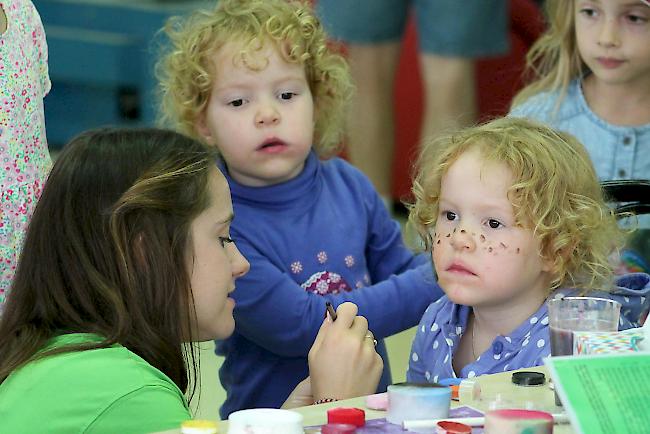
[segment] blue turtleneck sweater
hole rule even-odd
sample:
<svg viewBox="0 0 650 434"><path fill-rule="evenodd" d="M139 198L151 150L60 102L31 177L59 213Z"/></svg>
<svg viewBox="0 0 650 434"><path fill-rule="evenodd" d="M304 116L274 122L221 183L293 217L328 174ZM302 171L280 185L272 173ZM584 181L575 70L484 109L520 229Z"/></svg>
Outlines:
<svg viewBox="0 0 650 434"><path fill-rule="evenodd" d="M359 306L359 313L368 319L370 329L378 340L377 350L384 360L385 369L378 389L382 392L391 381L385 346L382 339L416 325L428 305L443 294L434 279L428 255L415 255L404 245L398 223L391 219L380 198L365 175L343 160L337 158L322 162L311 152L300 175L286 182L268 187L247 187L236 182L224 171L230 185L235 215L230 233L241 252L251 262L250 272L237 280L234 294L236 331L229 339L217 342L217 353L226 357L220 371L221 382L228 394L219 413L224 420L232 411L256 407L280 407L296 385L308 375L307 355L324 317L326 300L336 305L348 300Z"/></svg>

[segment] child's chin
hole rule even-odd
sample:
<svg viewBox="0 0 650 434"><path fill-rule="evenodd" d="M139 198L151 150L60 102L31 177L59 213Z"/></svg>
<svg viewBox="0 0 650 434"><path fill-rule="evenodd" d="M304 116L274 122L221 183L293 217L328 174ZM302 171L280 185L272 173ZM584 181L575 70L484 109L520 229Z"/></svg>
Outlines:
<svg viewBox="0 0 650 434"><path fill-rule="evenodd" d="M450 301L456 304L465 305L472 305L473 299L467 292L466 288L460 288L455 287L448 289L450 290L445 289L445 292Z"/></svg>

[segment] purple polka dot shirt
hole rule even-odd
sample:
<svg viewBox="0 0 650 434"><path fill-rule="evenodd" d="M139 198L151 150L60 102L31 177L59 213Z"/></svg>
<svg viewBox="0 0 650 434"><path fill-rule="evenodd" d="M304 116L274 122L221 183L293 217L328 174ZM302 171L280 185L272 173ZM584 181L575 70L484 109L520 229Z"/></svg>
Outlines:
<svg viewBox="0 0 650 434"><path fill-rule="evenodd" d="M445 296L429 305L422 318L412 345L406 381L418 383L435 382L445 378L457 378L452 365L452 360L467 325L472 307L454 304ZM496 337L489 348L472 362L462 368L459 377L465 378L542 365L544 358L550 355L550 345L547 306L545 302L540 308L508 335ZM619 277L612 293L592 292L589 296L605 297L617 300L622 304L620 324L620 330L636 327L646 318L649 307L650 277L642 272ZM574 291L569 289L555 292L554 297L577 295Z"/></svg>

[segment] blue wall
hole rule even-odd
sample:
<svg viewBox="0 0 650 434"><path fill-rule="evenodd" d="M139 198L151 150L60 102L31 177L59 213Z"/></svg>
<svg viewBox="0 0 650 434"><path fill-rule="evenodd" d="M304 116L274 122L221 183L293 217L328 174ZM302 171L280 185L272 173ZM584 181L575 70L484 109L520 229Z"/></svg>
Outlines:
<svg viewBox="0 0 650 434"><path fill-rule="evenodd" d="M46 123L48 142L52 148L60 147L75 135L86 129L107 125L131 126L152 125L156 118L155 80L153 70L162 37L156 34L169 16L186 13L195 8L212 6L216 1L200 0L175 1L129 0L35 0L35 4L41 16L45 29L49 50L49 69L53 88L45 100Z"/></svg>

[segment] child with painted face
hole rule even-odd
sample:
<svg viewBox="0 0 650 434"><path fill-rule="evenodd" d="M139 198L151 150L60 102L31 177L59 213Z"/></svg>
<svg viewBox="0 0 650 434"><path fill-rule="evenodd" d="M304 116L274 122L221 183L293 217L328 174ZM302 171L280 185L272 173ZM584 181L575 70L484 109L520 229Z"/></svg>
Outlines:
<svg viewBox="0 0 650 434"><path fill-rule="evenodd" d="M413 190L416 199L409 216L429 246L439 282L446 295L428 307L419 325L412 347L407 379L413 382L432 382L451 377L470 377L539 365L550 352L546 299L555 296L585 294L612 298L623 303L620 329L634 327L646 315L649 307L650 277L641 273L621 277L614 281L608 258L620 243L621 235L614 215L606 207L597 177L584 147L571 136L523 119L505 118L439 138L428 144L419 158Z"/></svg>
<svg viewBox="0 0 650 434"><path fill-rule="evenodd" d="M307 375L307 353L320 325L326 302L354 301L378 340L377 350L386 363L379 390L391 383L383 338L415 325L430 302L443 295L433 278L432 267L426 255L415 256L404 244L398 223L392 220L371 183L362 173L339 158L331 158L339 143L352 86L345 60L327 45L327 37L308 3L282 0L223 0L213 10L197 12L186 19L176 19L167 26L172 45L158 67L167 122L217 148L223 159L223 170L231 188L234 209L238 217L232 226L232 236L251 264L251 271L237 281L235 316L238 325L232 337L217 342L217 354L226 356L219 376L228 396L220 411L222 417L242 408L280 406L293 387Z"/></svg>
<svg viewBox="0 0 650 434"><path fill-rule="evenodd" d="M533 81L514 98L511 115L541 121L577 137L586 147L600 180L650 179L650 0L547 0L546 5L549 27L528 53L528 71ZM621 271L650 271L650 216L640 216L638 226L641 230L632 236L628 247L622 256Z"/></svg>

